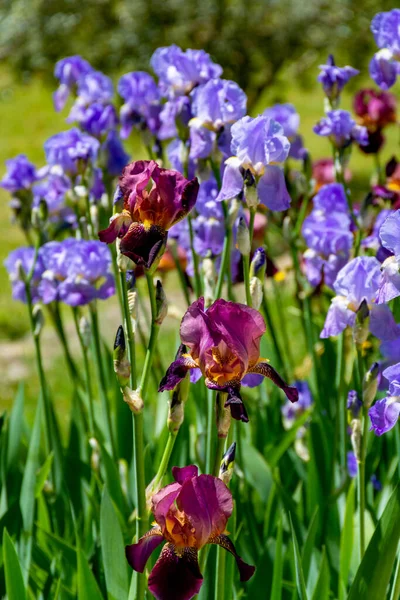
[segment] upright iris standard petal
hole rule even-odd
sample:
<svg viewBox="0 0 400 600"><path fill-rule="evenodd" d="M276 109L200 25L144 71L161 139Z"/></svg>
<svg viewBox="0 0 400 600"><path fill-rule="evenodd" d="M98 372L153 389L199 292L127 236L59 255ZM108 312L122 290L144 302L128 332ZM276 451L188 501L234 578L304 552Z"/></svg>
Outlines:
<svg viewBox="0 0 400 600"><path fill-rule="evenodd" d="M44 146L47 163L51 166L61 166L64 171L73 175L77 174L80 163L87 164L96 160L100 145L99 141L90 135L83 133L78 128L74 128L67 131L54 135L45 142Z"/></svg>
<svg viewBox="0 0 400 600"><path fill-rule="evenodd" d="M55 66L54 76L58 79L60 84L53 97L55 109L59 111L63 109L71 91L75 88L82 77L92 71L93 69L89 63L78 55L67 57L57 62Z"/></svg>
<svg viewBox="0 0 400 600"><path fill-rule="evenodd" d="M296 401L298 396L297 390L289 386L270 365L260 358L260 340L265 331L265 323L259 312L245 305L218 299L206 311L204 307L204 299L200 298L189 307L182 320L180 331L181 341L188 348L188 352L172 363L160 385L160 391L173 389L190 369L199 368L204 377L207 388L227 392L226 406L229 406L233 417L247 422L248 418L240 393L241 383L246 374L258 374L269 378L284 391L291 401Z"/></svg>
<svg viewBox="0 0 400 600"><path fill-rule="evenodd" d="M339 96L343 88L348 81L359 73L359 71L349 66L341 67L336 66L332 55L330 55L326 64L319 67L321 72L318 76L318 80L322 85L325 93L327 97L333 100Z"/></svg>
<svg viewBox="0 0 400 600"><path fill-rule="evenodd" d="M9 192L14 193L27 189L30 189L33 183L39 179L39 176L34 165L28 159L25 154L19 154L19 155L6 161L7 172L0 181L0 186Z"/></svg>
<svg viewBox="0 0 400 600"><path fill-rule="evenodd" d="M395 54L400 54L400 9L397 8L390 11L377 13L371 23L371 30L374 36L376 44L380 48L388 48Z"/></svg>
<svg viewBox="0 0 400 600"><path fill-rule="evenodd" d="M224 126L235 122L246 114L247 98L243 90L234 81L219 79L212 79L206 83L195 88L191 94L192 98L192 109L193 117L199 120L200 123L206 126L217 130Z"/></svg>

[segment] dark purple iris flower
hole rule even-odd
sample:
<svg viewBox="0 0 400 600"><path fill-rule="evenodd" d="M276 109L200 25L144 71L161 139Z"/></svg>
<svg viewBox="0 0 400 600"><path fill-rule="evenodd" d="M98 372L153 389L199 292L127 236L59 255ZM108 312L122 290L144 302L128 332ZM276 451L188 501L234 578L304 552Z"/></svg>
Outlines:
<svg viewBox="0 0 400 600"><path fill-rule="evenodd" d="M356 321L356 314L364 300L367 304L369 312L369 324L371 333L381 340L390 340L399 337L399 326L395 323L393 315L389 307L385 304L376 304L375 300L381 279L381 265L375 257L362 256L352 260L340 270L333 286L337 294L333 299L326 318L324 327L320 337L325 338L338 335L348 326L353 327Z"/></svg>
<svg viewBox="0 0 400 600"><path fill-rule="evenodd" d="M258 311L245 305L218 299L206 311L204 307L204 299L200 298L189 307L182 320L180 330L181 342L189 349L188 353L172 363L160 384L159 391L173 390L190 369L200 368L205 380L205 385L211 389L227 392L226 406L230 407L233 418L247 422L248 416L240 394L241 383L246 374L258 374L268 378L284 391L289 400L293 402L298 401L298 390L294 387L290 387L269 364L265 359L260 358L260 340L266 329L263 317Z"/></svg>
<svg viewBox="0 0 400 600"><path fill-rule="evenodd" d="M183 468L173 467L172 472L175 482L165 487L152 497L152 509L156 524L136 543L126 547L126 557L131 567L136 571L142 573L151 554L161 543L166 542L160 556L150 574L148 581L149 590L157 600L190 600L199 592L203 582L203 578L198 565L198 551L207 544L217 544L234 555L242 583L248 581L254 574L255 568L244 562L236 552L234 545L226 533L226 524L233 511L232 493L221 480L210 475L198 475L197 466L191 465Z"/></svg>
<svg viewBox="0 0 400 600"><path fill-rule="evenodd" d="M107 243L112 243L117 237L121 238L120 251L136 263L148 269L165 249L169 229L188 214L193 208L196 201L199 185L197 179L188 180L176 171L160 168L155 161L136 161L125 167L119 181L119 188L123 202L123 211L111 217L109 228L99 232L100 240Z"/></svg>
<svg viewBox="0 0 400 600"><path fill-rule="evenodd" d="M25 154L20 154L14 158L5 161L7 171L0 182L0 186L9 192L14 193L24 190L30 189L33 183L39 179L39 175L36 170L35 165L30 162Z"/></svg>
<svg viewBox="0 0 400 600"><path fill-rule="evenodd" d="M58 79L60 84L53 97L55 108L57 112L61 111L64 107L71 91L76 89L76 87L81 78L94 70L87 61L77 55L75 56L67 57L57 62L55 67L54 76Z"/></svg>
<svg viewBox="0 0 400 600"><path fill-rule="evenodd" d="M72 306L85 305L96 299L106 299L115 293L114 277L111 273L111 255L109 249L99 241L85 240L78 240L74 238L68 238L60 242L50 242L41 247L40 255L44 269L39 286L39 293L42 300L46 304L55 300L61 301Z"/></svg>
<svg viewBox="0 0 400 600"><path fill-rule="evenodd" d="M115 130L111 130L107 136L101 147L101 153L105 158L105 166L108 174L114 177L120 175L123 169L129 162L129 156L125 151L123 144L118 134Z"/></svg>
<svg viewBox="0 0 400 600"><path fill-rule="evenodd" d="M383 370L383 376L388 380L389 384L388 396L386 398L379 400L370 408L368 413L371 420L371 429L376 435L380 436L392 429L397 424L400 414L400 362Z"/></svg>
<svg viewBox="0 0 400 600"><path fill-rule="evenodd" d="M319 67L321 72L318 76L318 80L322 85L326 96L331 100L336 100L344 87L351 78L359 74L359 71L349 66L341 67L336 66L332 55L329 56L326 64Z"/></svg>
<svg viewBox="0 0 400 600"><path fill-rule="evenodd" d="M211 79L219 77L222 73L222 67L212 61L209 55L203 50L195 50L189 49L184 51L176 45L158 48L152 56L150 62L153 69L159 79L159 86L162 93L166 96L170 97L187 94L197 85L204 83Z"/></svg>

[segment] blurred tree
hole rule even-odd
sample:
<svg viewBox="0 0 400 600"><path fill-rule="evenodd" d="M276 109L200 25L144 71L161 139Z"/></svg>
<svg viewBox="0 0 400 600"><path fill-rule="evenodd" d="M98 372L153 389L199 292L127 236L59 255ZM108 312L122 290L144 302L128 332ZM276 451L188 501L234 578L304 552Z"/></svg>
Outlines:
<svg viewBox="0 0 400 600"><path fill-rule="evenodd" d="M184 48L205 48L224 68L224 76L235 80L247 91L251 104L262 89L271 83L280 71L290 65L295 76L304 81L306 70L332 52L341 62L360 68L365 66L374 49L374 41L369 29L371 19L377 11L376 0L310 0L303 2L296 0L267 0L261 1L233 0L134 0L3 0L0 4L0 59L5 60L18 75L26 75L39 71L51 76L56 60L68 55L81 54L96 67L110 73L139 69L149 70L149 58L156 47L176 43ZM389 0L381 0L379 10L389 10L394 4Z"/></svg>

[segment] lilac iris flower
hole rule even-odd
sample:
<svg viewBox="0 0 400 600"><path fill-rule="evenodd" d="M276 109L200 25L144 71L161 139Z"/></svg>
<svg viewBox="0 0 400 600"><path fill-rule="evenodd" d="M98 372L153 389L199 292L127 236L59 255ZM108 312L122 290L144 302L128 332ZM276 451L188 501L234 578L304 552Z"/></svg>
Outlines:
<svg viewBox="0 0 400 600"><path fill-rule="evenodd" d="M369 70L372 78L378 86L382 89L386 90L393 86L400 71L400 66L398 61L400 57L400 9L394 9L390 11L378 13L373 19L371 23L371 30L374 36L376 44L380 49L371 60Z"/></svg>
<svg viewBox="0 0 400 600"><path fill-rule="evenodd" d="M383 263L381 269L382 273L382 277L380 282L376 300L379 304L388 302L396 297L400 296L400 210L390 213L380 228L379 233L380 240L384 248L391 252L395 256L389 256Z"/></svg>
<svg viewBox="0 0 400 600"><path fill-rule="evenodd" d="M342 148L348 146L352 141L356 141L359 145L364 145L368 143L368 133L365 127L357 125L348 111L339 109L327 112L327 116L323 118L314 126L313 131L318 135L331 138L333 144L338 148Z"/></svg>
<svg viewBox="0 0 400 600"><path fill-rule="evenodd" d="M195 50L189 49L184 51L176 45L158 48L152 56L150 62L154 72L158 75L160 89L165 96L172 97L178 95L183 95L189 93L196 85L204 83L211 79L219 77L222 73L222 67L211 60L209 54L202 50Z"/></svg>
<svg viewBox="0 0 400 600"><path fill-rule="evenodd" d="M113 84L111 79L100 71L92 70L79 79L77 93L79 102L88 105L97 102L108 104L112 99L114 92Z"/></svg>
<svg viewBox="0 0 400 600"><path fill-rule="evenodd" d="M146 124L150 131L155 134L159 127L159 113L161 109L160 102L160 92L153 77L145 72L138 71L128 73L122 76L118 83L118 93L124 99L124 103L121 108L120 112L121 128L121 137L126 138L128 137L133 127L142 123Z"/></svg>
<svg viewBox="0 0 400 600"><path fill-rule="evenodd" d="M183 317L180 329L181 342L189 348L189 352L172 363L160 384L159 391L172 390L185 376L188 370L199 368L204 376L207 387L227 393L226 407L230 407L233 418L247 422L248 416L240 394L241 381L247 373L255 373L269 378L284 391L290 401L295 402L298 398L298 389L289 386L267 362L260 357L260 340L265 331L265 324L260 312L241 304L218 299L206 311L204 307L204 299L200 298L190 306Z"/></svg>
<svg viewBox="0 0 400 600"><path fill-rule="evenodd" d="M62 59L56 63L54 74L60 83L59 87L53 95L54 105L57 112L61 111L64 107L71 91L75 89L80 79L85 75L94 70L87 61L76 55Z"/></svg>
<svg viewBox="0 0 400 600"><path fill-rule="evenodd" d="M371 429L376 435L380 436L393 428L397 424L400 414L400 362L383 370L383 376L389 381L389 388L387 397L378 401L370 408L368 413L371 420Z"/></svg>
<svg viewBox="0 0 400 600"><path fill-rule="evenodd" d="M74 128L55 135L50 138L45 142L44 147L47 161L50 166L55 166L59 165L66 173L76 175L79 170L80 165L86 166L89 162L93 162L96 158L99 150L100 144L98 140L87 134L83 133L78 128Z"/></svg>
<svg viewBox="0 0 400 600"><path fill-rule="evenodd" d="M44 270L39 288L40 295L44 303L48 303L57 300L61 301L72 306L84 305L96 299L106 299L115 293L114 279L111 273L111 255L107 246L98 241L86 240L78 240L71 237L60 242L50 242L41 247L41 257L43 262Z"/></svg>
<svg viewBox="0 0 400 600"><path fill-rule="evenodd" d="M24 190L30 189L33 183L39 179L39 176L34 165L32 164L24 154L20 154L14 158L10 159L5 162L7 169L7 171L0 182L0 186L7 190L8 192L15 193Z"/></svg>
<svg viewBox="0 0 400 600"><path fill-rule="evenodd" d="M105 105L99 102L95 102L87 106L74 105L66 122L71 123L77 121L82 129L93 136L99 138L117 126L118 120L115 108L109 104Z"/></svg>
<svg viewBox="0 0 400 600"><path fill-rule="evenodd" d="M233 156L226 161L221 190L218 197L219 200L228 200L243 192L245 171L249 171L255 179L257 189L257 194L260 201L272 210L281 211L288 209L291 200L286 187L283 171L280 165L286 160L290 147L290 142L284 134L282 126L278 123L267 117L261 115L253 119L247 115L231 126L232 141L231 148Z"/></svg>
<svg viewBox="0 0 400 600"><path fill-rule="evenodd" d="M399 329L388 306L384 304L376 304L375 299L381 277L379 261L374 257L356 257L340 270L333 286L337 294L332 300L320 337L325 338L338 335L348 326L353 327L356 321L356 314L361 304L365 300L368 306L370 322L370 330L373 335L382 340L394 339L399 336Z"/></svg>
<svg viewBox="0 0 400 600"><path fill-rule="evenodd" d="M294 386L298 391L298 402L295 403L287 402L283 405L281 409L282 413L284 419L288 425L293 423L297 417L298 417L305 411L313 404L313 400L310 388L307 381L298 380L294 382Z"/></svg>
<svg viewBox="0 0 400 600"><path fill-rule="evenodd" d="M294 106L288 102L284 104L276 104L271 107L264 110L263 115L279 123L283 128L284 134L289 140L291 144L289 153L289 157L300 160L304 157L305 151L302 138L298 133L298 129L300 124L300 117Z"/></svg>
<svg viewBox="0 0 400 600"><path fill-rule="evenodd" d="M20 277L20 268L27 276L32 268L35 256L35 251L33 247L21 247L11 252L4 262L6 268L12 285L12 299L27 303L25 284ZM32 304L42 300L38 289L44 269L40 251L39 253L35 265L30 285L30 291Z"/></svg>
<svg viewBox="0 0 400 600"><path fill-rule="evenodd" d="M175 481L163 488L151 498L152 510L155 520L154 526L136 543L126 547L126 557L131 567L136 571L142 573L150 556L157 547L166 542L161 554L151 572L148 581L149 591L159 600L169 598L176 600L189 600L199 593L203 580L198 563L198 551L207 544L218 544L234 556L240 575L241 582L249 580L256 569L244 562L236 552L234 545L226 533L227 522L233 511L232 493L221 480L210 475L198 475L197 466L191 465L183 468L173 467L172 472Z"/></svg>
<svg viewBox="0 0 400 600"><path fill-rule="evenodd" d="M193 222L194 242L194 249L197 254L203 258L208 257L215 257L220 255L223 249L225 234L225 224L223 218L207 217L199 215Z"/></svg>
<svg viewBox="0 0 400 600"><path fill-rule="evenodd" d="M380 236L380 229L383 224L389 215L393 213L393 209L382 209L377 215L370 235L363 239L361 243L362 247L370 249L376 251L376 257L380 262L384 262L387 258L393 254L389 249L385 248L382 244Z"/></svg>
<svg viewBox="0 0 400 600"><path fill-rule="evenodd" d="M76 216L72 208L68 207L65 202L67 193L71 188L71 182L69 178L62 173L57 172L57 168L53 168L45 179L35 184L32 189L33 197L33 207L39 206L40 201L45 200L47 207L49 221L58 225L75 228L77 224L76 220Z"/></svg>
<svg viewBox="0 0 400 600"><path fill-rule="evenodd" d="M186 96L178 96L167 101L163 106L159 114L159 129L156 136L161 140L169 139L177 136L180 128L187 128L192 116L190 99Z"/></svg>
<svg viewBox="0 0 400 600"><path fill-rule="evenodd" d="M344 87L351 78L359 74L359 71L349 66L341 67L336 66L332 55L329 56L326 64L319 67L321 72L318 76L318 81L322 84L325 94L331 101L337 99Z"/></svg>
<svg viewBox="0 0 400 600"><path fill-rule="evenodd" d="M316 286L323 280L326 285L333 287L338 272L344 267L348 260L353 241L353 237L345 192L342 185L334 183L323 186L313 199L313 209L309 215L304 221L302 228L302 234L307 244L308 248L303 256L306 276L311 285Z"/></svg>
<svg viewBox="0 0 400 600"><path fill-rule="evenodd" d="M192 101L192 112L195 119L205 126L216 131L220 130L224 126L235 122L246 115L247 97L243 90L234 81L219 79L212 79L206 83L195 88L191 93Z"/></svg>
<svg viewBox="0 0 400 600"><path fill-rule="evenodd" d="M107 172L112 176L118 176L129 161L129 155L126 153L121 140L116 130L111 130L103 143L101 148L101 152L105 157L105 163Z"/></svg>

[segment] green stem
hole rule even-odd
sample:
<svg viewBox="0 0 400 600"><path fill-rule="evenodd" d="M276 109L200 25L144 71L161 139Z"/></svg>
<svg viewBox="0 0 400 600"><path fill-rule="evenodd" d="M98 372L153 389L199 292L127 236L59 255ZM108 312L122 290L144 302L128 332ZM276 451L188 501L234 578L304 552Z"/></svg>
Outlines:
<svg viewBox="0 0 400 600"><path fill-rule="evenodd" d="M347 441L346 430L346 409L345 386L344 374L345 358L345 342L344 335L343 333L338 337L337 352L336 383L337 397L337 408L336 419L338 434L340 461L343 470L346 466L346 445ZM333 456L333 460L335 460L335 456Z"/></svg>
<svg viewBox="0 0 400 600"><path fill-rule="evenodd" d="M278 367L284 378L288 381L288 375L286 367L284 362L282 356L279 345L278 340L273 321L271 316L265 291L264 292L262 302L262 310L266 319L267 323L268 331L270 333L274 347L275 354L278 362Z"/></svg>
<svg viewBox="0 0 400 600"><path fill-rule="evenodd" d="M400 554L399 552L398 556L395 574L391 593L390 600L399 600L400 596Z"/></svg>
<svg viewBox="0 0 400 600"><path fill-rule="evenodd" d="M246 297L246 304L250 307L252 307L252 301L250 287L250 260L249 255L242 255L243 269L244 281Z"/></svg>
<svg viewBox="0 0 400 600"><path fill-rule="evenodd" d="M225 600L225 583L233 583L226 579L226 563L227 555L226 551L222 548L218 546L217 549L216 572L215 589L215 600ZM233 424L229 429L227 438L223 440L226 444L225 447L225 451L228 449L232 442L233 436ZM214 473L215 477L219 475ZM219 474L219 465L218 466L218 472ZM220 464L221 460L220 459L219 463ZM221 457L222 460L222 454Z"/></svg>
<svg viewBox="0 0 400 600"><path fill-rule="evenodd" d="M132 389L136 389L136 364L135 341L132 324L132 320L129 307L128 293L126 279L126 273L120 270L120 280L122 295L125 323L127 334L127 340L129 352L129 358L131 367L130 376L130 384Z"/></svg>
<svg viewBox="0 0 400 600"><path fill-rule="evenodd" d="M214 444L214 424L215 418L214 416L215 410L216 392L208 388L207 389L207 415L206 450L206 464L205 473L211 473L212 463L212 459Z"/></svg>
<svg viewBox="0 0 400 600"><path fill-rule="evenodd" d="M191 253L192 255L193 266L195 282L195 291L198 298L202 296L202 281L200 276L199 263L199 258L194 248L194 236L192 222L190 213L187 217L188 221L189 233Z"/></svg>
<svg viewBox="0 0 400 600"><path fill-rule="evenodd" d="M94 356L97 370L98 384L100 396L106 428L108 441L109 441L112 456L116 459L116 451L112 427L107 394L107 389L103 367L101 349L101 342L98 323L97 309L94 301L89 304L89 309L91 320Z"/></svg>
<svg viewBox="0 0 400 600"><path fill-rule="evenodd" d="M146 271L146 276L151 309L151 316L152 318L151 323L150 338L148 344L140 387L143 400L145 401L147 394L149 382L155 351L160 325L156 321L156 317L157 311L155 289L152 276Z"/></svg>
<svg viewBox="0 0 400 600"><path fill-rule="evenodd" d="M185 277L184 272L180 263L176 244L171 244L170 248L178 274L182 291L184 295L186 302L189 307L190 304L190 298L188 286Z"/></svg>
<svg viewBox="0 0 400 600"><path fill-rule="evenodd" d="M223 201L222 206L224 214L225 222L225 227L226 231L221 259L220 271L219 273L215 295L215 299L219 299L222 294L222 289L224 281L225 276L227 273L229 278L229 265L231 249L232 232L231 227L229 221L228 210L225 201Z"/></svg>
<svg viewBox="0 0 400 600"><path fill-rule="evenodd" d="M359 545L360 561L362 560L365 550L365 491L365 475L366 457L368 428L368 409L363 405L362 412L362 436L360 442L360 461L358 467L358 501L359 523ZM357 360L360 391L362 391L362 387L364 376L364 367L361 347L357 343Z"/></svg>
<svg viewBox="0 0 400 600"><path fill-rule="evenodd" d="M91 378L90 367L88 357L88 353L86 345L82 335L81 330L79 323L79 318L78 311L77 307L73 307L73 313L76 330L81 347L84 365L86 394L88 399L88 403L89 409L88 413L89 419L89 437L95 436L95 416L93 400L93 392Z"/></svg>
<svg viewBox="0 0 400 600"><path fill-rule="evenodd" d="M52 303L48 305L48 309L58 336L64 351L64 354L67 365L72 381L78 385L82 385L81 377L72 358L67 339L63 325L58 302L55 302L53 307Z"/></svg>
<svg viewBox="0 0 400 600"><path fill-rule="evenodd" d="M168 436L168 440L156 475L153 483L155 490L162 482L162 480L167 470L169 462L174 446L177 436L178 431L174 433L170 431Z"/></svg>

